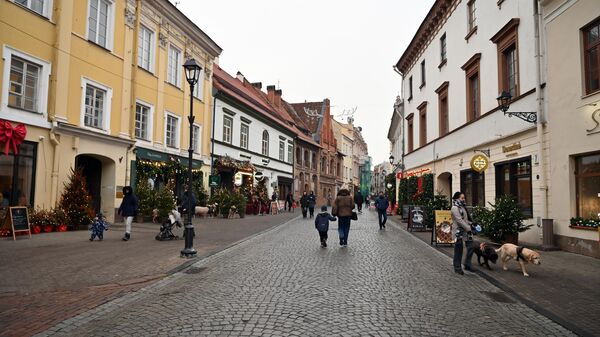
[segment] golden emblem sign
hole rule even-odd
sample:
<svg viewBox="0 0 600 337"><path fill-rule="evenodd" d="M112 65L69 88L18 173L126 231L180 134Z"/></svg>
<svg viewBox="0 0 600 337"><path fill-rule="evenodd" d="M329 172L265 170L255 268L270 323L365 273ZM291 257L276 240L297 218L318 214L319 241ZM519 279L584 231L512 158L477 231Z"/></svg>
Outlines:
<svg viewBox="0 0 600 337"><path fill-rule="evenodd" d="M475 171L479 173L483 172L488 168L489 164L489 160L486 156L481 154L476 154L472 159L470 163L471 168Z"/></svg>

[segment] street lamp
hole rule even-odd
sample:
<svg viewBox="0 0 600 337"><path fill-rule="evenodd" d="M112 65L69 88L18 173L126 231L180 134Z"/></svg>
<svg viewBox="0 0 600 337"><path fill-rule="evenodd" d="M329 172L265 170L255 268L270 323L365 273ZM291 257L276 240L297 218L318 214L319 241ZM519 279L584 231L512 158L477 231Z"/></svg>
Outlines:
<svg viewBox="0 0 600 337"><path fill-rule="evenodd" d="M390 155L389 160L390 164L394 165L392 164L394 164L394 159L396 158L392 155Z"/></svg>
<svg viewBox="0 0 600 337"><path fill-rule="evenodd" d="M497 98L498 105L501 111L503 111L504 115L508 115L510 117L514 116L523 120L530 123L537 123L537 112L508 112L508 111L512 97L510 93L506 91L502 91L502 92Z"/></svg>
<svg viewBox="0 0 600 337"><path fill-rule="evenodd" d="M197 252L193 247L193 239L195 235L192 219L192 215L194 211L192 208L192 173L193 147L193 124L195 118L193 114L193 97L194 87L198 82L202 67L192 58L185 62L183 66L185 70L186 79L190 87L190 113L188 117L190 134L189 138L188 161L188 182L187 186L188 194L187 221L184 227L185 247L181 252L181 257L191 258L196 256Z"/></svg>

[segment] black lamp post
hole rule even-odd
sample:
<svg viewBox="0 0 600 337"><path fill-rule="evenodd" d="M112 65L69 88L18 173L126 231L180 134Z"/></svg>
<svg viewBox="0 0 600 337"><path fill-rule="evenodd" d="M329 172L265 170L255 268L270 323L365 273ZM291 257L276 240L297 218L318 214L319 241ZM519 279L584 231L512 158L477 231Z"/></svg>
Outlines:
<svg viewBox="0 0 600 337"><path fill-rule="evenodd" d="M193 98L194 86L198 83L202 67L192 58L186 62L183 66L185 70L186 79L190 86L190 113L188 117L190 136L189 135L188 176L187 191L188 195L187 216L187 221L184 227L185 247L181 252L181 257L191 258L196 256L197 252L193 247L193 239L195 235L192 219L192 215L194 211L192 208L192 173L193 147L193 125L195 118L193 114Z"/></svg>
<svg viewBox="0 0 600 337"><path fill-rule="evenodd" d="M508 115L510 117L514 116L523 120L530 123L537 123L537 112L508 112L512 96L509 92L503 91L497 98L498 104L501 111L503 111L504 115Z"/></svg>

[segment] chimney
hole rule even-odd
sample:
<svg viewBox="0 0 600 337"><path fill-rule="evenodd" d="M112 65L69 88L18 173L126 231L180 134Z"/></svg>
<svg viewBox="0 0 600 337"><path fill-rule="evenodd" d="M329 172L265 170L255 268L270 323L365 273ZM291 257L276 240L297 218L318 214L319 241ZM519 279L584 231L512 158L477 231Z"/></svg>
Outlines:
<svg viewBox="0 0 600 337"><path fill-rule="evenodd" d="M261 90L262 88L262 82L254 82L256 83L251 83L252 87L257 88L255 89Z"/></svg>
<svg viewBox="0 0 600 337"><path fill-rule="evenodd" d="M267 93L268 101L273 104L275 103L275 90L276 90L274 85L270 85L268 86L267 87Z"/></svg>
<svg viewBox="0 0 600 337"><path fill-rule="evenodd" d="M236 78L243 83L244 83L245 78L243 74L239 71L238 71L236 75Z"/></svg>
<svg viewBox="0 0 600 337"><path fill-rule="evenodd" d="M279 90L275 90L274 103L277 107L281 107L281 101L282 91L280 88Z"/></svg>

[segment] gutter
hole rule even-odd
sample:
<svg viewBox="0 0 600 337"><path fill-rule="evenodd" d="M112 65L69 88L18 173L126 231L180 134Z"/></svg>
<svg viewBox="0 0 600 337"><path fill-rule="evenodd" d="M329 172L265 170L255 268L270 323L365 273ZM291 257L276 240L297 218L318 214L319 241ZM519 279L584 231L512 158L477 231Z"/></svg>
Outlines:
<svg viewBox="0 0 600 337"><path fill-rule="evenodd" d="M542 219L548 218L548 189L546 181L546 165L544 155L544 129L547 122L544 107L544 95L542 92L543 87L542 82L542 69L543 65L542 58L542 44L543 22L541 10L541 0L533 0L535 11L534 15L535 29L535 47L536 69L536 95L538 122L536 123L537 133L539 173L537 179L540 184L539 188L542 196L541 205L541 215Z"/></svg>

